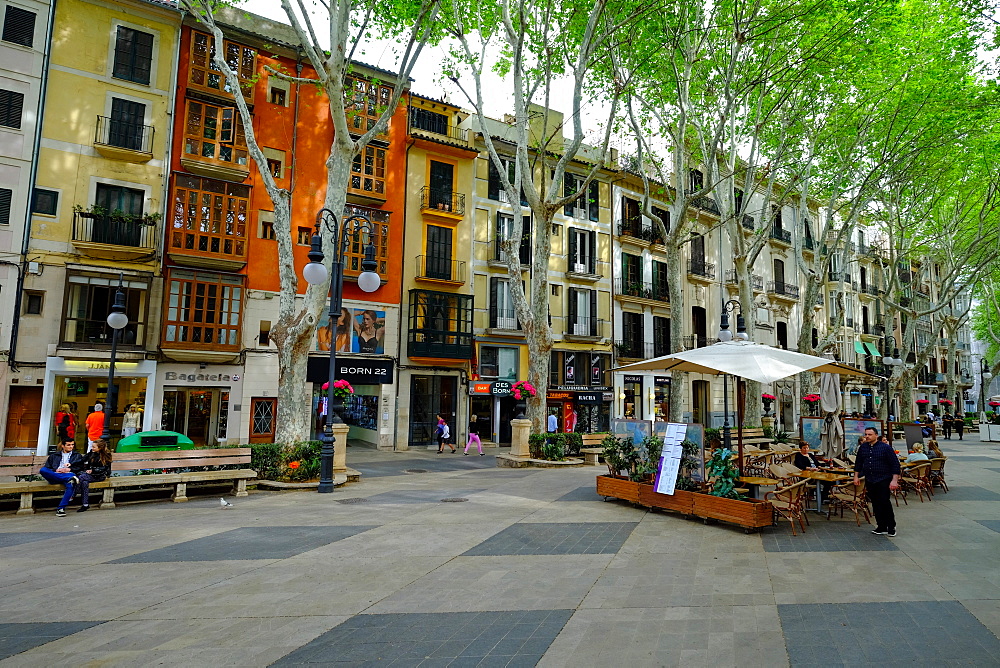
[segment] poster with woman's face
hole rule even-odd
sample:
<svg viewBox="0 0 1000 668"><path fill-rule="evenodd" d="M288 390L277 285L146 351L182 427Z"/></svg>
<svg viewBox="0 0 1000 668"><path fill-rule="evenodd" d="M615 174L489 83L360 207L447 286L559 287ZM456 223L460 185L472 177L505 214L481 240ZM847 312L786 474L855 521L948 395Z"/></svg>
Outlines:
<svg viewBox="0 0 1000 668"><path fill-rule="evenodd" d="M352 341L355 331L351 310L343 308L334 328L330 326L329 314L325 312L320 320L317 330L316 346L315 350L327 352L331 347L331 342L336 340L336 352L350 352L352 348Z"/></svg>
<svg viewBox="0 0 1000 668"><path fill-rule="evenodd" d="M380 311L369 309L353 309L354 316L352 324L355 333L351 350L358 353L384 354L384 336L386 331L385 322L385 311Z"/></svg>

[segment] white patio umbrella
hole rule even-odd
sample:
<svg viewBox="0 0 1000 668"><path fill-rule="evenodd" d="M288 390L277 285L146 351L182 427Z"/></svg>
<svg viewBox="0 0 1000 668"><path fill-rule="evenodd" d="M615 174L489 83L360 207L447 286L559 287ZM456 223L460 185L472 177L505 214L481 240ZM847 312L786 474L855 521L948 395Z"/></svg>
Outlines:
<svg viewBox="0 0 1000 668"><path fill-rule="evenodd" d="M841 406L841 395L839 379L834 373L822 373L820 381L820 405L825 418L821 431L821 439L820 443L827 457L831 457L839 453L838 449L844 444L844 433L843 426L838 416Z"/></svg>
<svg viewBox="0 0 1000 668"><path fill-rule="evenodd" d="M806 371L876 378L878 377L851 366L825 358L772 347L752 342L734 340L667 355L613 369L613 371L634 371L645 370L668 371L673 370L712 374L728 374L765 383L770 383Z"/></svg>
<svg viewBox="0 0 1000 668"><path fill-rule="evenodd" d="M772 347L748 341L734 340L718 342L712 345L666 355L652 359L611 369L615 371L635 371L644 370L692 372L719 375L731 375L769 383L806 371L864 377L880 378L857 368L825 358ZM743 454L742 439L742 425L738 425L738 454L741 471Z"/></svg>

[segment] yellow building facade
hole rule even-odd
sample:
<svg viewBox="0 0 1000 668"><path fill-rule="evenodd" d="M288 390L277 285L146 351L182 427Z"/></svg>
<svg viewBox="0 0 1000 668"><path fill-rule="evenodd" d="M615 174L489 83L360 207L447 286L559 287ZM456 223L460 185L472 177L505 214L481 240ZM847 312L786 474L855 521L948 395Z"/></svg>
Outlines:
<svg viewBox="0 0 1000 668"><path fill-rule="evenodd" d="M155 377L158 319L159 277L172 103L175 90L181 15L167 3L136 1L109 2L66 0L57 6L37 174L32 204L28 258L37 270L25 279L25 295L30 295L31 309L20 314L21 370L12 382L37 387L41 418L37 448L40 454L55 440L51 419L62 404L69 404L81 422L90 408L109 399L107 379L112 333L106 321L120 283L129 322L120 332L117 352L115 429L126 406L134 403L147 410Z"/></svg>

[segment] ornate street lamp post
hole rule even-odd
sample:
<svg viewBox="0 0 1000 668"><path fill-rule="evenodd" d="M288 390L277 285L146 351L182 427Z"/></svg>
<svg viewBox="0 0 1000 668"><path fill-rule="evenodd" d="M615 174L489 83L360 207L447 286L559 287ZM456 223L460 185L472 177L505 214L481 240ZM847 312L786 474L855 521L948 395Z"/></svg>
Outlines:
<svg viewBox="0 0 1000 668"><path fill-rule="evenodd" d="M903 365L903 361L900 357L898 348L894 348L891 356L887 354L881 360L883 368L882 376L884 388L884 394L886 405L886 416L888 417L891 407L891 403L889 381L894 372L894 368Z"/></svg>
<svg viewBox="0 0 1000 668"><path fill-rule="evenodd" d="M314 233L308 257L310 261L303 269L303 278L312 285L321 285L330 279L329 324L335 328L342 308L343 278L343 259L349 243L354 239L361 241L362 235L367 235L361 274L358 278L358 286L363 292L371 293L379 289L382 281L376 270L373 224L364 215L352 215L340 221L331 210L324 208L317 213ZM334 490L333 467L335 440L333 433L333 423L343 423L340 413L343 408L343 400L334 395L334 382L336 370L336 329L331 338L327 390L327 407L321 443L321 463L319 493L329 493ZM322 231L324 227L333 239L332 276L324 264L325 258L322 247Z"/></svg>
<svg viewBox="0 0 1000 668"><path fill-rule="evenodd" d="M111 311L107 317L107 325L113 329L107 394L103 410L104 419L101 439L110 445L110 422L115 410L117 398L114 386L114 381L117 345L121 330L130 323L125 312L125 296L123 290L123 274L120 273L118 287L116 291Z"/></svg>
<svg viewBox="0 0 1000 668"><path fill-rule="evenodd" d="M718 337L719 341L726 342L734 340L734 334L730 330L729 313L735 310L739 311L737 318L737 331L735 339L741 341L747 341L749 338L746 332L745 321L740 302L734 299L724 303L721 316ZM731 450L731 426L729 421L728 404L728 390L727 375L723 373L724 405L723 446Z"/></svg>

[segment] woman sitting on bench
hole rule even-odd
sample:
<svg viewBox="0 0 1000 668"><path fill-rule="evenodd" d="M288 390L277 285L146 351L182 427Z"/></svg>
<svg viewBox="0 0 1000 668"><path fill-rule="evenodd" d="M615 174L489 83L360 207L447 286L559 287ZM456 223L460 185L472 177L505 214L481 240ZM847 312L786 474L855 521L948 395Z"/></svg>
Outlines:
<svg viewBox="0 0 1000 668"><path fill-rule="evenodd" d="M73 467L74 471L78 471L77 476L79 481L78 492L81 496L81 506L76 512L86 512L89 508L89 483L104 481L111 473L112 452L108 448L107 442L102 439L97 439L94 443L92 448L77 466Z"/></svg>

